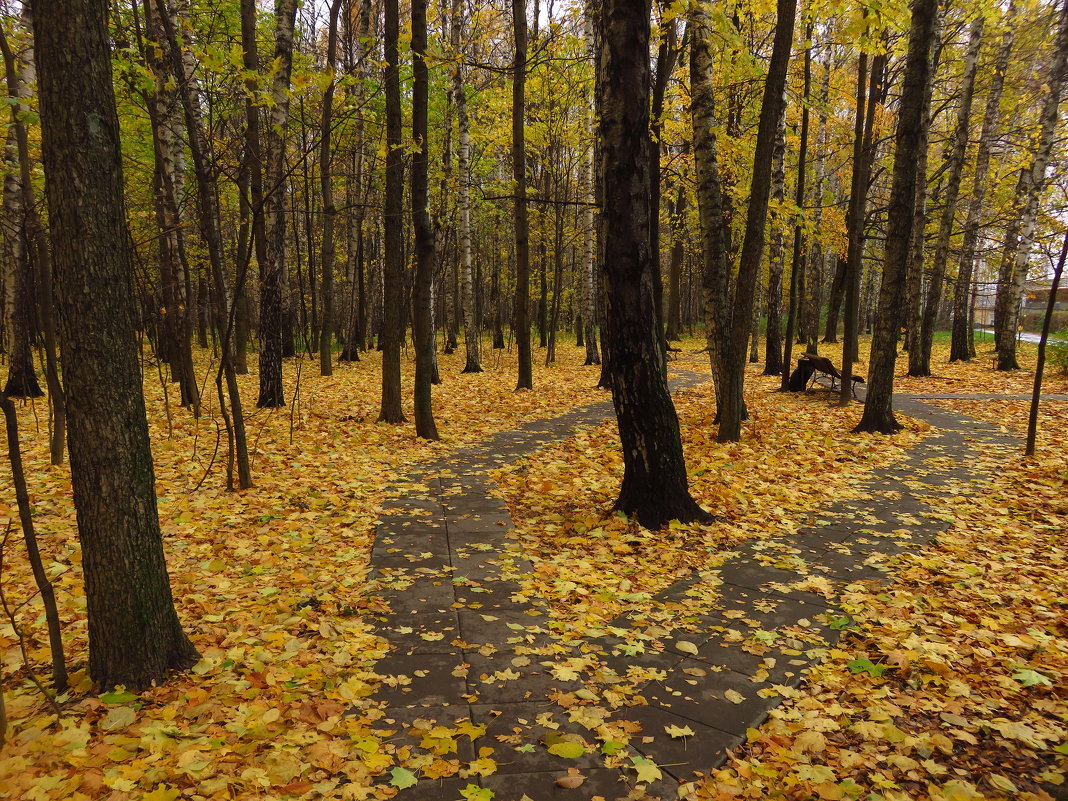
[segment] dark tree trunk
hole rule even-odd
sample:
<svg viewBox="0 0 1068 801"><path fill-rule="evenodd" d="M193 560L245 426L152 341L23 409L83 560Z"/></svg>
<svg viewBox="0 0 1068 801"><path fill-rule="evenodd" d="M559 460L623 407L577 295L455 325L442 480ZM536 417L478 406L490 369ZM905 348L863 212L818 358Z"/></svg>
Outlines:
<svg viewBox="0 0 1068 801"><path fill-rule="evenodd" d="M916 348L910 349L908 375L923 377L930 375L930 360L933 343L935 319L941 300L957 203L969 137L971 110L979 53L982 41L983 17L979 16L972 24L965 64L963 83L955 130L947 159L947 178L942 210L925 306L920 322L920 334ZM922 239L923 230L913 232Z"/></svg>
<svg viewBox="0 0 1068 801"><path fill-rule="evenodd" d="M868 189L875 148L874 137L875 113L881 102L886 56L879 53L872 61L869 86L866 98L861 79L863 70L858 70L857 101L858 118L855 129L854 154L855 164L852 177L850 213L847 218L847 228L849 232L845 285L842 374L840 394L840 403L847 406L852 400L852 372L854 363L858 360L858 334L861 279L865 241L865 229Z"/></svg>
<svg viewBox="0 0 1068 801"><path fill-rule="evenodd" d="M828 302L828 308L823 339L823 343L837 343L839 319L845 292L846 267L847 263L845 258L837 256L835 262L835 270L832 278Z"/></svg>
<svg viewBox="0 0 1068 801"><path fill-rule="evenodd" d="M173 603L157 513L154 476L136 342L132 257L124 207L119 130L113 87L106 4L92 0L39 0L35 5L34 35L37 52L43 155L56 276L65 384L68 394L78 400L68 410L71 471L85 582L89 637L89 674L98 686L108 688L121 684L137 692L198 661L197 652L182 630Z"/></svg>
<svg viewBox="0 0 1068 801"><path fill-rule="evenodd" d="M525 145L525 89L527 65L527 25L525 0L512 0L515 45L512 102L512 152L514 187L514 219L516 259L516 281L513 328L516 337L518 360L518 374L517 389L532 389L532 362L529 317L529 237Z"/></svg>
<svg viewBox="0 0 1068 801"><path fill-rule="evenodd" d="M432 408L432 385L435 369L435 337L433 319L433 292L435 237L428 209L428 114L429 80L425 55L427 42L426 0L412 0L412 31L411 46L414 72L412 126L414 140L420 147L412 154L411 177L412 218L415 238L415 274L413 288L413 336L416 353L414 400L415 423L418 436L433 440L439 439Z"/></svg>
<svg viewBox="0 0 1068 801"><path fill-rule="evenodd" d="M680 339L681 329L681 311L682 271L685 252L684 248L685 230L686 196L684 187L680 185L672 216L672 245L669 265L667 315L665 338L668 342Z"/></svg>
<svg viewBox="0 0 1068 801"><path fill-rule="evenodd" d="M615 508L637 518L642 525L656 529L673 519L684 521L705 520L710 517L690 498L677 416L667 387L655 307L653 255L650 250L649 161L649 67L650 5L648 0L604 0L600 11L601 57L597 78L602 107L598 133L603 148L599 178L602 188L604 224L613 234L605 237L602 262L605 280L607 304L605 338L610 344L609 367L625 466L624 478Z"/></svg>
<svg viewBox="0 0 1068 801"><path fill-rule="evenodd" d="M329 10L329 18L327 52L327 71L330 82L324 94L320 133L320 176L323 222L321 253L322 287L322 309L319 324L319 342L320 372L322 376L332 375L332 357L331 348L335 324L334 301L334 273L335 251L334 231L337 209L334 203L332 170L331 133L333 102L335 90L334 73L336 68L337 32L338 17L343 0L333 0Z"/></svg>
<svg viewBox="0 0 1068 801"><path fill-rule="evenodd" d="M383 313L380 340L382 351L382 389L379 422L404 423L401 401L401 376L400 353L404 330L404 264L403 241L403 154L401 150L402 128L398 46L399 34L398 0L384 0L384 55L385 59L384 82L386 109L386 136L385 195L383 205L384 285Z"/></svg>
<svg viewBox="0 0 1068 801"><path fill-rule="evenodd" d="M778 124L784 109L784 90L792 43L796 11L796 0L778 0L775 34L768 75L765 84L757 133L746 225L740 252L727 354L724 363L718 441L739 441L746 412L743 394L746 348L763 248L771 184L771 162Z"/></svg>
<svg viewBox="0 0 1068 801"><path fill-rule="evenodd" d="M267 145L266 185L263 205L264 217L265 261L260 263L260 321L259 394L257 405L262 408L284 407L285 400L282 378L282 358L293 348L292 321L284 294L285 286L285 222L286 182L284 129L288 121L289 88L293 57L293 34L297 0L275 0L275 41L274 62L278 67L274 74L270 120L266 135Z"/></svg>
<svg viewBox="0 0 1068 801"><path fill-rule="evenodd" d="M11 328L8 376L3 392L7 397L34 398L45 395L39 386L33 363L31 344L35 303L32 272L23 223L22 195L16 159L14 136L13 132L8 136L6 173L4 177L3 216L9 246L5 255L13 261L13 313L9 322Z"/></svg>
<svg viewBox="0 0 1068 801"><path fill-rule="evenodd" d="M970 328L969 300L972 293L972 277L980 229L981 216L988 186L987 176L1000 116L1000 102L1015 34L1014 5L1010 4L1007 14L1007 27L1002 37L991 80L973 173L973 188L964 229L956 280L954 284L952 332L950 354L950 362L972 359ZM930 312L937 314L937 306Z"/></svg>
<svg viewBox="0 0 1068 801"><path fill-rule="evenodd" d="M806 294L805 281L805 263L803 219L799 217L794 230L789 291L789 302L784 342L781 390L788 390L795 330L798 320L804 318L802 306ZM804 208L809 130L809 101L811 86L811 42L813 26L810 22L807 27L803 77L803 104L795 197L795 202L799 215Z"/></svg>
<svg viewBox="0 0 1068 801"><path fill-rule="evenodd" d="M888 210L888 228L877 321L874 332L866 397L862 419L854 430L860 432L894 433L901 428L893 414L893 385L898 343L917 194L918 163L914 156L925 144L923 126L927 88L931 80L931 56L939 0L914 0L896 136L892 186ZM843 368L843 383L847 373Z"/></svg>

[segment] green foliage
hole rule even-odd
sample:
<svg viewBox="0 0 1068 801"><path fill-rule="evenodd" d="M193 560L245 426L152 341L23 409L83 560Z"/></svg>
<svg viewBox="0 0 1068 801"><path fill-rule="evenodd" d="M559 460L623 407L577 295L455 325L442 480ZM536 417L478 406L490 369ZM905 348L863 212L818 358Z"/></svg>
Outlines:
<svg viewBox="0 0 1068 801"><path fill-rule="evenodd" d="M1065 327L1050 336L1047 345L1047 358L1050 365L1059 368L1062 374L1068 375L1068 327Z"/></svg>

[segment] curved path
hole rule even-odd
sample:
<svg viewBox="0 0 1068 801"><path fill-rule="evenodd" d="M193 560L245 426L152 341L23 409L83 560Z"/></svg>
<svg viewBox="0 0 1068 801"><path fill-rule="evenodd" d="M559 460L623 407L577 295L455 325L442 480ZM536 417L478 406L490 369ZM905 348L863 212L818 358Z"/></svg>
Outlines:
<svg viewBox="0 0 1068 801"><path fill-rule="evenodd" d="M615 621L628 637L561 641L540 599L524 596L518 578L532 569L508 534L513 524L487 473L568 434L577 426L599 424L613 415L609 400L511 430L426 467L397 489L377 529L371 567L384 608L375 621L392 650L374 669L387 679L368 703L385 703L386 716L378 725L388 728L397 747L463 764L485 757L496 763L463 778L426 779L399 791L397 799L461 799L461 790L475 783L492 791L495 801L558 799L677 799L679 785L722 764L726 751L742 742L747 728L758 725L779 700L770 685L797 686L804 671L836 637L846 620L835 611L837 589L854 580L886 580L892 556L928 542L949 525L934 515L923 498L972 494L986 478L976 473L973 452L977 444L1007 445L1016 441L988 425L900 396L895 404L901 412L930 423L936 430L895 465L873 472L862 489L863 499L831 504L813 523L798 531L747 542L717 568L689 575L656 596L665 607L680 609L680 624L669 631L658 622L627 618ZM662 777L641 784L632 758L621 768L608 768L595 747L572 759L550 753L551 746L581 737L591 745L598 720L567 713L560 703L563 694L582 690L586 679L586 693L623 682L647 703L613 710L610 718L632 731L628 754L658 764ZM432 728L468 720L467 735L435 741ZM695 386L708 377L679 370L672 388ZM580 786L567 790L556 783L571 768L585 777ZM663 734L666 726L688 727L694 735L675 739Z"/></svg>

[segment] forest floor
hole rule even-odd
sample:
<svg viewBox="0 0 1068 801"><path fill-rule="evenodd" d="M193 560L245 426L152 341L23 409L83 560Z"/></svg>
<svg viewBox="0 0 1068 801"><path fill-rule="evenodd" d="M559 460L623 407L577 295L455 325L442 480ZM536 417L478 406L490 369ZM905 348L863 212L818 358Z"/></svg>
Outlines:
<svg viewBox="0 0 1068 801"><path fill-rule="evenodd" d="M391 648L371 622L378 587L369 577L376 521L385 516L384 498L416 465L447 457L503 431L605 400L579 350L561 343L557 366L536 368L534 392L514 393L514 357L487 349L485 374L460 376L462 353L439 357L444 384L434 392L441 443L419 442L412 428L376 424L380 376L375 355L321 379L312 359L286 364L287 409L256 412L249 421L255 489L227 493L210 399L199 423L182 409L167 411L154 367L145 373L166 549L178 611L204 658L190 673L138 697L123 692L94 696L87 678L84 605L68 469L47 466L44 405L22 407L20 419L35 519L60 603L73 686L58 718L29 681L14 628L0 623L0 653L11 731L0 760L0 799L323 798L404 797L415 775L463 778L462 798L490 798L477 779L495 773L493 756L456 747L485 733L473 722L427 727L426 738L442 758L428 763L394 739L381 723L388 710L369 702L390 677L375 670ZM724 765L687 789L702 798L1037 798L1064 780L1068 742L1065 529L1068 401L1044 403L1037 460L991 449L972 466L995 477L982 493L934 499L949 529L931 545L899 555L891 588L852 584L846 599L853 622L844 639ZM829 502L863 498L865 477L900 460L932 433L929 425L913 418L896 438L849 434L861 407L839 408L824 394L782 395L754 371L746 384L751 416L741 444L716 444L707 383L676 394L694 496L716 514L716 523L647 532L610 513L622 466L613 424L589 426L493 472L516 526L511 546L532 563L521 592L545 603L561 643L603 629L621 614L666 620L674 611L658 608L655 594L692 571L708 570L749 539L795 531ZM981 342L979 360L946 366L941 347L935 355L937 378L898 380L901 393L1029 393L1032 372L994 373ZM46 639L22 550L13 534L4 546L3 589L37 674L46 675ZM1015 432L1026 422L1026 404L1018 399L931 401ZM708 373L700 342L689 339L677 367ZM1049 375L1046 392L1068 392L1068 378ZM12 498L4 497L0 517L15 518ZM410 409L411 374L405 360L406 408ZM242 386L251 402L255 375ZM1034 351L1023 345L1025 369Z"/></svg>

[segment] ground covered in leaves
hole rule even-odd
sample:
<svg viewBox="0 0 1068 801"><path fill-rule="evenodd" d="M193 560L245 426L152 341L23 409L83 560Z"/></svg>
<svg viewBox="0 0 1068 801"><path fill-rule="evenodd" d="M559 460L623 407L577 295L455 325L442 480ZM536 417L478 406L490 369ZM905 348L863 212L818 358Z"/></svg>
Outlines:
<svg viewBox="0 0 1068 801"><path fill-rule="evenodd" d="M459 377L463 354L439 356L445 384L434 392L441 444L419 442L412 428L376 425L379 379L376 355L321 379L312 360L286 363L287 409L256 412L249 423L255 490L226 492L211 401L199 423L181 409L167 413L155 368L146 363L146 386L167 554L179 613L204 658L190 674L139 696L118 692L94 696L86 675L84 602L68 470L47 466L44 406L22 407L20 417L35 520L61 606L73 687L57 715L31 683L11 621L0 620L0 669L12 729L0 760L0 798L133 800L394 797L414 774L471 777L493 773L493 757L470 748L485 731L464 719L397 721L388 709L364 702L383 681L374 665L389 649L363 616L375 602L366 579L373 527L387 488L413 466L503 430L605 398L595 388L597 368L582 367L580 350L560 347L560 365L535 370L535 392L515 393L512 357L488 350L486 374ZM989 454L998 481L983 496L938 501L953 527L936 545L905 559L901 582L876 594L855 584L847 602L856 627L720 772L688 790L700 798L1039 798L1063 781L1067 743L1064 531L1068 529L1065 445L1053 441L1066 420L1064 403L1044 406L1040 459L1029 461ZM925 426L911 421L895 439L849 435L860 408L839 409L828 394L782 395L754 372L747 383L751 415L742 444L717 445L707 384L677 395L694 496L717 516L714 524L647 532L610 513L622 466L613 425L591 427L495 474L518 525L514 552L534 562L523 592L550 607L562 680L596 672L594 661L582 655L585 635L603 635L625 613L663 634L714 602L715 593L692 599L693 609L659 605L653 594L690 571L709 569L742 540L793 530L826 500L854 497L864 476L922 440ZM44 626L16 532L4 547L2 586L34 671L44 678L47 656ZM935 379L898 379L902 392L1023 392L1030 390L1031 373L994 374L987 359L947 366L939 345ZM596 682L555 699L572 721L576 715L607 744L625 742L630 732L613 729ZM1001 425L1026 420L1022 402L938 401ZM707 373L700 342L685 341L679 367ZM422 741L418 757L393 735L402 728ZM617 705L645 676L611 686ZM15 519L13 492L0 497L0 518ZM1049 376L1046 391L1064 392L1068 379ZM246 400L255 398L255 375L242 379ZM410 409L411 375L406 361L406 408ZM1034 349L1021 348L1026 367Z"/></svg>

